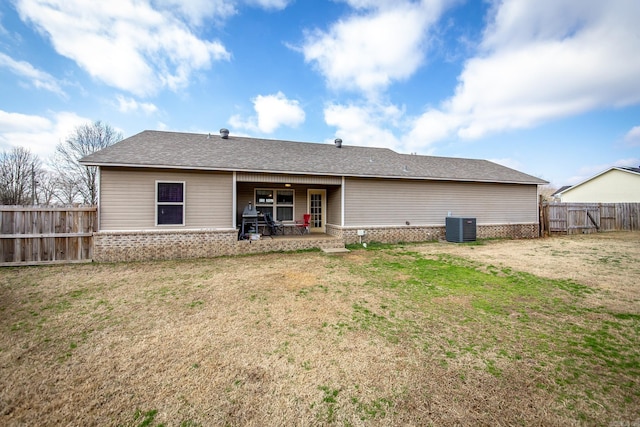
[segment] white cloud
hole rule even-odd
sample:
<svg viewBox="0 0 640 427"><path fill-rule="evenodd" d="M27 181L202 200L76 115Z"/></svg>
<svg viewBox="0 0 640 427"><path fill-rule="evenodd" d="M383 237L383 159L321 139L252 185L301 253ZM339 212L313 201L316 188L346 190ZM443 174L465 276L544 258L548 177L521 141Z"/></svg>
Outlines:
<svg viewBox="0 0 640 427"><path fill-rule="evenodd" d="M348 4L351 7L355 9L378 9L397 5L399 1L395 0L342 0L343 2Z"/></svg>
<svg viewBox="0 0 640 427"><path fill-rule="evenodd" d="M442 12L442 6L438 0L418 2L400 1L389 2L357 1L352 0L348 3L356 8L366 11L337 22L326 32L319 30L308 32L301 50L307 62L314 63L331 88L362 91L369 96L373 96L384 90L393 82L409 78L423 62L427 45L427 35L429 27L437 20Z"/></svg>
<svg viewBox="0 0 640 427"><path fill-rule="evenodd" d="M224 0L155 0L153 3L163 9L168 9L185 18L194 26L209 25L216 25L225 21L225 19L236 14L237 12L234 1Z"/></svg>
<svg viewBox="0 0 640 427"><path fill-rule="evenodd" d="M624 138L625 141L628 145L633 147L640 146L640 126L635 126L628 132L627 133Z"/></svg>
<svg viewBox="0 0 640 427"><path fill-rule="evenodd" d="M640 74L640 38L636 25L640 17L640 3L623 0L602 1L545 0L542 5L540 1L520 0L506 0L496 5L495 14L485 32L479 54L466 62L454 95L437 109L431 109L415 122L414 136L424 138L413 143L424 144L448 137L477 138L494 132L531 127L540 123L601 108L626 106L640 102L640 86L637 82Z"/></svg>
<svg viewBox="0 0 640 427"><path fill-rule="evenodd" d="M281 91L276 94L264 96L260 95L254 100L254 108L258 115L258 126L261 131L268 133L275 131L278 127L285 125L291 127L295 127L304 122L305 118L305 112L299 105L298 100L289 100Z"/></svg>
<svg viewBox="0 0 640 427"><path fill-rule="evenodd" d="M401 147L401 142L394 132L399 126L403 111L394 105L349 105L331 104L324 109L324 116L326 124L337 128L336 136L342 139L345 144L363 146L384 147L394 149Z"/></svg>
<svg viewBox="0 0 640 427"><path fill-rule="evenodd" d="M9 150L14 147L23 147L28 149L34 154L38 155L43 161L49 159L55 151L55 147L73 133L77 126L87 123L92 123L91 120L70 112L62 112L52 113L50 117L46 117L8 112L0 110L0 149Z"/></svg>
<svg viewBox="0 0 640 427"><path fill-rule="evenodd" d="M230 118L229 123L234 127L251 131L257 131L265 133L272 133L281 126L296 127L305 122L305 113L297 100L290 100L281 92L271 95L259 95L252 100L256 114L258 115L244 120L240 115L235 115Z"/></svg>
<svg viewBox="0 0 640 427"><path fill-rule="evenodd" d="M234 114L229 118L228 122L230 126L234 129L243 129L249 132L258 132L258 130L256 122L255 117L246 119L239 114Z"/></svg>
<svg viewBox="0 0 640 427"><path fill-rule="evenodd" d="M405 144L411 151L420 150L437 141L445 139L451 134L452 130L462 123L462 119L454 114L445 112L435 109L430 109L424 114L416 118L412 118L413 121L410 132L405 136Z"/></svg>
<svg viewBox="0 0 640 427"><path fill-rule="evenodd" d="M291 1L289 0L191 0L187 1L183 0L154 0L153 3L157 6L163 9L169 9L175 14L182 16L195 26L211 25L216 26L222 26L228 18L238 13L237 7L239 3L243 3L268 10L281 10L286 8Z"/></svg>
<svg viewBox="0 0 640 427"><path fill-rule="evenodd" d="M118 107L119 111L123 113L127 113L141 111L145 114L149 115L154 113L159 109L152 103L139 102L134 99L126 97L122 95L117 95L116 99L118 103Z"/></svg>
<svg viewBox="0 0 640 427"><path fill-rule="evenodd" d="M201 40L168 10L158 10L153 8L148 1L121 0L117 5L109 2L88 2L81 0L17 0L17 9L22 19L32 23L42 33L48 37L58 53L73 60L93 77L111 86L141 96L153 94L162 88L176 90L187 85L192 72L209 67L212 61L229 59L229 54L220 42Z"/></svg>
<svg viewBox="0 0 640 427"><path fill-rule="evenodd" d="M17 113L13 113L0 110L0 133L4 134L18 131L22 131L26 129L37 131L49 128L51 125L51 121L43 117L23 114Z"/></svg>
<svg viewBox="0 0 640 427"><path fill-rule="evenodd" d="M249 4L255 5L268 10L281 10L287 7L291 0L244 0Z"/></svg>
<svg viewBox="0 0 640 427"><path fill-rule="evenodd" d="M291 0L187 0L153 0L153 4L162 9L169 9L174 15L178 15L184 18L193 26L200 27L205 25L210 26L223 26L227 19L238 13L238 5L241 3L269 10L281 10L287 7Z"/></svg>
<svg viewBox="0 0 640 427"><path fill-rule="evenodd" d="M0 67L6 67L13 73L20 77L28 80L31 85L38 89L43 89L51 92L66 98L67 96L57 80L49 74L43 71L37 69L27 62L23 61L17 61L6 55L0 52Z"/></svg>

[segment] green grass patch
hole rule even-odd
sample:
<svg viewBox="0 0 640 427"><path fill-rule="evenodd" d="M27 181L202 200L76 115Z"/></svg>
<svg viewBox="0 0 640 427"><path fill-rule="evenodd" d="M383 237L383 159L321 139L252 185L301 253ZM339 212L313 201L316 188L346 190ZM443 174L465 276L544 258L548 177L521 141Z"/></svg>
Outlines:
<svg viewBox="0 0 640 427"><path fill-rule="evenodd" d="M319 390L323 392L322 396L319 402L315 402L310 405L312 409L316 410L316 417L319 422L329 424L335 423L337 415L339 389L335 389L325 385L317 387Z"/></svg>
<svg viewBox="0 0 640 427"><path fill-rule="evenodd" d="M640 354L637 350L640 340L640 315L633 313L609 313L603 308L588 307L584 300L597 290L571 280L552 280L520 272L488 266L451 256L428 257L397 247L393 250L382 251L367 264L356 268L368 278L366 285L389 293L387 311L374 307L364 301L354 304L350 320L342 327L373 331L398 345L418 345L429 354L440 355L440 364L446 368L465 354L481 360L487 373L499 379L506 377L502 365L507 361L520 362L525 359L542 367L555 364L554 381L560 401L570 405L586 404L599 406L606 389L613 387L627 395L630 402L637 402L637 397L620 385L623 377L640 378ZM584 319L595 316L610 319L603 322L589 322ZM582 388L581 392L563 393L563 389L571 389ZM416 317L416 310L423 314Z"/></svg>
<svg viewBox="0 0 640 427"><path fill-rule="evenodd" d="M140 410L136 410L133 417L137 427L149 427L154 425L155 418L158 412L156 409L144 412ZM157 424L156 427L160 427L164 424Z"/></svg>

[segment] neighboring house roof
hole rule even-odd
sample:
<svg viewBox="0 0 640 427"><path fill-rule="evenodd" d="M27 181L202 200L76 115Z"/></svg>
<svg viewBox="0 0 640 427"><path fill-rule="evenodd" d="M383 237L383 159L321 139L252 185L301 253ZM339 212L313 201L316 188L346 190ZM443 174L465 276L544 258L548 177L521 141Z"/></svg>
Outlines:
<svg viewBox="0 0 640 427"><path fill-rule="evenodd" d="M558 190L557 190L551 195L552 197L558 195L564 191L572 187L569 185L565 186L560 187Z"/></svg>
<svg viewBox="0 0 640 427"><path fill-rule="evenodd" d="M640 173L640 167L637 168L633 167L622 167L618 168L621 169L632 172L639 173Z"/></svg>
<svg viewBox="0 0 640 427"><path fill-rule="evenodd" d="M640 175L640 168L630 167L611 167L603 171L585 180L584 180L577 184L570 186L563 187L554 194L560 196L566 192L572 190L601 176L613 170L618 170L627 173L635 174Z"/></svg>
<svg viewBox="0 0 640 427"><path fill-rule="evenodd" d="M331 144L309 143L230 136L226 139L213 135L157 131L147 130L83 158L79 161L86 166L112 166L234 171L297 174L422 179L513 183L524 184L546 184L546 181L506 167L484 160L399 154L389 149L343 145L340 149Z"/></svg>

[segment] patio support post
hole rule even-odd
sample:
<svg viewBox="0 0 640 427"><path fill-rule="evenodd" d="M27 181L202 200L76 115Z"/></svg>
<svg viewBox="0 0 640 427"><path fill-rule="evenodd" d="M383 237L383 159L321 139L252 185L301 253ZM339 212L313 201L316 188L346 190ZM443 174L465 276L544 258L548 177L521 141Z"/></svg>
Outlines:
<svg viewBox="0 0 640 427"><path fill-rule="evenodd" d="M346 181L344 176L342 176L341 185L341 227L345 227L345 183Z"/></svg>
<svg viewBox="0 0 640 427"><path fill-rule="evenodd" d="M237 180L236 171L233 171L232 180L232 209L231 207L232 213L231 211L232 217L232 228L237 228L237 217L236 213L237 197Z"/></svg>

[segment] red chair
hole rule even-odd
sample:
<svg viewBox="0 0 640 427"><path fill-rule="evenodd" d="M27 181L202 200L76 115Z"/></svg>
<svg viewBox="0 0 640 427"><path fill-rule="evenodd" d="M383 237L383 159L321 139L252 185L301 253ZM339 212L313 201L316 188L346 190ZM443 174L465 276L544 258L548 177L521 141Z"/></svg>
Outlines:
<svg viewBox="0 0 640 427"><path fill-rule="evenodd" d="M305 214L303 215L303 219L302 221L298 220L296 220L295 224L298 228L301 234L310 233L310 228L309 230L310 224L310 219L311 215L309 214Z"/></svg>

